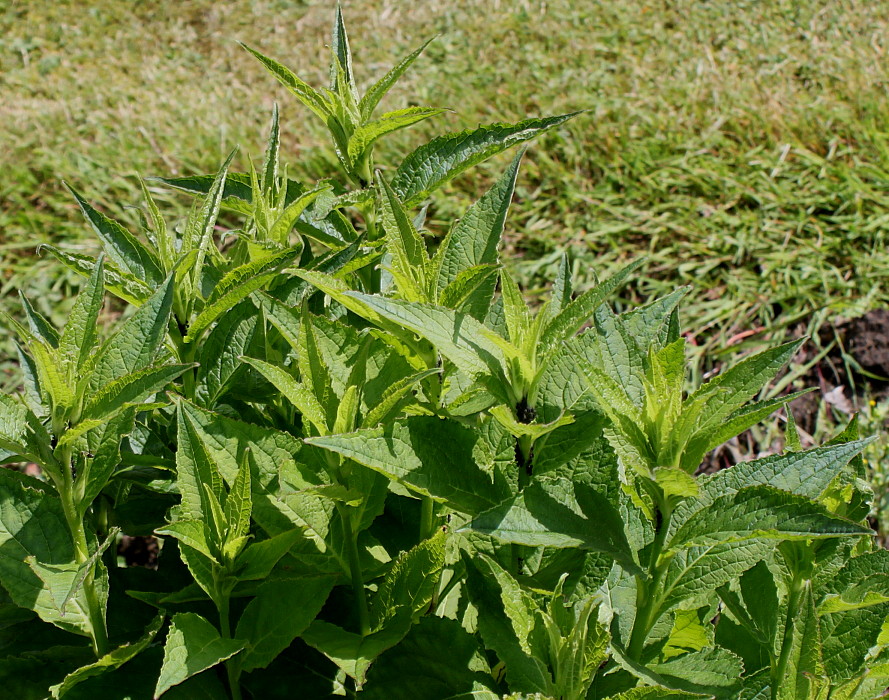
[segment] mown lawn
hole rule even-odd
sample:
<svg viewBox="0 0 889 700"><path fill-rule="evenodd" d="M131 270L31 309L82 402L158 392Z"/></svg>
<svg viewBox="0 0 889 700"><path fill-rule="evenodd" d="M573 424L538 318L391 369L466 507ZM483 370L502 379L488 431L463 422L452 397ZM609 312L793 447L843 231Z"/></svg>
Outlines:
<svg viewBox="0 0 889 700"><path fill-rule="evenodd" d="M711 2L634 0L611 2L460 0L443 4L378 1L343 2L360 79L368 83L432 34L439 37L389 100L392 107L416 103L453 108L438 123L403 132L389 142L389 153L405 152L434 132L584 108L588 112L529 148L511 220L508 262L531 293L551 277L558 250L568 248L586 282L644 254L650 262L624 295L628 304L683 284L693 284L684 316L690 339L701 348L697 377L722 360L726 343L733 353L807 327L812 335L838 321L887 304L889 271L889 4L864 0L830 1ZM213 172L233 145L240 144L237 168L260 154L273 102L281 104L285 150L294 177L313 181L337 168L316 124L234 41L241 40L289 65L311 83L324 83L332 2L161 0L156 2L8 0L0 5L0 307L15 311L14 290L26 288L41 310L61 321L79 280L34 253L40 242L87 250L94 244L62 182L68 181L111 215L137 226L138 187L134 176ZM501 158L458 180L430 209L430 228L441 231L490 181L505 161ZM171 221L183 213L188 200L157 190ZM886 407L865 400L861 404L869 430L875 430ZM760 440L768 448L775 431L765 431ZM870 454L878 463L885 448Z"/></svg>

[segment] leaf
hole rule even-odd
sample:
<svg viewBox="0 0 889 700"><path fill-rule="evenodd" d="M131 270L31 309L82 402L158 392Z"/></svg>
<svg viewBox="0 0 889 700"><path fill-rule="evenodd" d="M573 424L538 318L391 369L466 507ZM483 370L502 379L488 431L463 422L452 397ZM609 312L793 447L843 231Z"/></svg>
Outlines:
<svg viewBox="0 0 889 700"><path fill-rule="evenodd" d="M300 253L302 246L297 246L247 263L227 273L217 285L198 316L189 324L188 333L184 340L192 343L207 328L222 315L248 296L271 280L280 268L288 264Z"/></svg>
<svg viewBox="0 0 889 700"><path fill-rule="evenodd" d="M120 224L94 209L82 196L67 183L64 183L75 198L83 214L103 244L104 251L120 268L151 287L161 284L165 276L163 266L155 252L137 239Z"/></svg>
<svg viewBox="0 0 889 700"><path fill-rule="evenodd" d="M502 696L497 690L486 661L474 637L464 630L456 620L437 617L424 617L398 645L380 656L372 666L362 693L369 700L414 700L418 698L441 698L485 700L499 700Z"/></svg>
<svg viewBox="0 0 889 700"><path fill-rule="evenodd" d="M574 547L607 553L632 572L638 570L624 533L624 526L620 515L607 498L583 483L571 483L567 478L535 480L520 493L476 517L465 528L491 535L505 541L529 546Z"/></svg>
<svg viewBox="0 0 889 700"><path fill-rule="evenodd" d="M783 671L773 697L777 700L807 700L818 696L815 692L820 680L824 679L825 671L821 656L821 636L810 583L807 582L803 591L801 603L797 613L787 620L792 629L785 631L784 645L790 645L789 649L782 649L782 660L786 657L786 666L782 667Z"/></svg>
<svg viewBox="0 0 889 700"><path fill-rule="evenodd" d="M341 92L347 90L356 103L358 99L354 83L352 64L352 58L341 8L338 3L336 13L332 35L331 48L331 89L335 92ZM341 76L345 85L341 86L339 82Z"/></svg>
<svg viewBox="0 0 889 700"><path fill-rule="evenodd" d="M420 47L399 62L378 81L369 88L358 104L362 120L368 120L381 100L396 82L425 49L433 39L429 39Z"/></svg>
<svg viewBox="0 0 889 700"><path fill-rule="evenodd" d="M698 511L682 524L669 541L666 548L674 550L694 545L706 545L760 538L788 540L843 536L870 535L871 529L831 515L823 506L804 497L766 486L752 486L715 498L711 504Z"/></svg>
<svg viewBox="0 0 889 700"><path fill-rule="evenodd" d="M235 573L240 581L262 580L268 577L278 562L303 538L303 534L297 529L290 529L266 539L261 540L251 543L239 556L235 565Z"/></svg>
<svg viewBox="0 0 889 700"><path fill-rule="evenodd" d="M232 657L243 649L247 643L239 639L223 639L212 624L199 615L192 613L179 613L173 616L164 648L164 657L154 694L157 699L172 687L205 670Z"/></svg>
<svg viewBox="0 0 889 700"><path fill-rule="evenodd" d="M410 629L410 619L405 618L377 632L367 635L355 634L328 622L316 619L300 635L305 642L325 655L360 686L363 685L368 669L373 661L384 651L398 644Z"/></svg>
<svg viewBox="0 0 889 700"><path fill-rule="evenodd" d="M327 418L325 411L312 392L301 383L297 381L284 369L257 359L245 357L241 359L254 368L273 384L289 402L295 406L300 413L307 421L311 422L320 433L324 434L328 432Z"/></svg>
<svg viewBox="0 0 889 700"><path fill-rule="evenodd" d="M381 137L393 132L442 113L447 110L435 108L409 107L403 109L387 112L377 119L363 123L355 131L350 138L348 144L348 157L353 166L357 165L361 158L375 141Z"/></svg>
<svg viewBox="0 0 889 700"><path fill-rule="evenodd" d="M247 640L246 648L239 658L239 664L242 671L249 672L255 669L266 667L302 633L320 612L333 586L334 579L328 578L274 579L261 584L239 618L235 634L237 638Z"/></svg>
<svg viewBox="0 0 889 700"><path fill-rule="evenodd" d="M427 378L440 373L438 368L415 373L403 378L388 386L373 407L362 420L362 427L374 427L380 423L391 419L404 399L418 383ZM365 392L368 385L365 385Z"/></svg>
<svg viewBox="0 0 889 700"><path fill-rule="evenodd" d="M352 433L305 439L306 443L337 452L402 484L423 495L434 498L461 512L472 514L485 511L509 496L509 487L498 474L489 472L478 464L486 456L478 451L486 449L477 434L454 421L422 416L396 420L390 425L356 431Z"/></svg>
<svg viewBox="0 0 889 700"><path fill-rule="evenodd" d="M383 317L429 340L444 355L462 371L472 376L485 374L498 379L502 377L505 362L501 348L489 339L483 326L471 316L453 310L427 304L411 303L351 292L346 295L355 299ZM507 396L504 403L510 402Z"/></svg>
<svg viewBox="0 0 889 700"><path fill-rule="evenodd" d="M409 550L400 554L380 584L369 611L372 631L379 631L391 620L401 614L413 619L427 611L437 588L442 568L445 562L445 534L439 530L434 536L421 542Z"/></svg>
<svg viewBox="0 0 889 700"><path fill-rule="evenodd" d="M376 186L379 193L382 223L385 231L388 252L392 257L392 265L391 272L397 283L402 297L410 301L428 301L426 274L429 261L424 242L400 200L378 171L376 177Z"/></svg>
<svg viewBox="0 0 889 700"><path fill-rule="evenodd" d="M740 658L723 648L713 647L675 657L667 661L645 665L634 659L629 658L625 650L618 644L612 645L613 657L619 664L639 678L650 684L691 693L723 697L733 697L733 693L740 689L743 666Z"/></svg>
<svg viewBox="0 0 889 700"><path fill-rule="evenodd" d="M202 404L212 408L235 382L243 363L240 358L249 352L257 333L259 319L257 309L249 300L245 300L223 315L201 344L196 359L200 365L197 377L200 389L198 393Z"/></svg>
<svg viewBox="0 0 889 700"><path fill-rule="evenodd" d="M85 459L76 476L74 490L78 512L82 517L95 499L108 483L113 474L120 466L120 445L124 436L130 434L133 429L135 410L124 410L115 417L85 435L93 456Z"/></svg>
<svg viewBox="0 0 889 700"><path fill-rule="evenodd" d="M469 168L514 145L531 139L579 114L574 113L539 119L529 119L513 125L503 124L494 124L438 137L410 153L400 165L392 182L392 187L407 207L412 207L428 197L431 192Z"/></svg>
<svg viewBox="0 0 889 700"><path fill-rule="evenodd" d="M208 195L218 174L210 174L172 178L153 177L148 179L160 182L175 189L194 195ZM227 172L222 192L223 200L229 203L232 198L236 198L245 203L252 202L252 191L249 174ZM244 213L248 214L253 210L248 207L244 207Z"/></svg>
<svg viewBox="0 0 889 700"><path fill-rule="evenodd" d="M140 306L150 297L154 290L144 282L136 277L106 264L104 272L105 282L105 288L114 295L135 306ZM60 262L70 269L88 278L93 272L97 263L93 258L83 255L77 255L65 252L49 244L43 244L39 247L38 252L47 251Z"/></svg>
<svg viewBox="0 0 889 700"><path fill-rule="evenodd" d="M18 291L22 306L28 321L28 326L32 334L43 341L52 348L57 348L59 343L59 334L46 318L34 309L30 302L21 290Z"/></svg>
<svg viewBox="0 0 889 700"><path fill-rule="evenodd" d="M227 543L233 539L244 537L249 532L252 509L251 480L250 451L245 451L243 460L225 503L224 519L229 529L226 536Z"/></svg>
<svg viewBox="0 0 889 700"><path fill-rule="evenodd" d="M104 299L104 258L99 258L92 274L76 299L64 329L58 341L59 354L73 368L80 368L92 352L97 341L96 331L98 318Z"/></svg>
<svg viewBox="0 0 889 700"><path fill-rule="evenodd" d="M511 203L519 167L525 151L520 151L494 185L475 203L466 211L442 242L435 256L436 268L436 288L443 306L455 307L445 302L446 290L450 289L467 271L482 265L498 265L498 247L502 236L505 220ZM492 277L489 284L481 287L467 310L470 315L479 320L483 320L494 293L495 281Z"/></svg>
<svg viewBox="0 0 889 700"><path fill-rule="evenodd" d="M254 56L286 87L307 107L325 122L332 113L331 104L323 95L299 78L290 70L276 61L241 43L241 46Z"/></svg>
<svg viewBox="0 0 889 700"><path fill-rule="evenodd" d="M88 391L94 393L120 377L143 369L154 361L163 343L172 306L173 294L173 278L169 277L133 315L118 327L117 331L102 345L92 360L88 385Z"/></svg>
<svg viewBox="0 0 889 700"><path fill-rule="evenodd" d="M536 607L531 598L508 573L489 557L483 554L477 554L472 557L464 556L467 573L467 582L473 603L478 609L478 628L486 647L492 649L506 666L507 681L511 690L527 693L541 693L551 697L555 695L555 687L551 673L545 661L549 649L548 638L535 635Z"/></svg>
<svg viewBox="0 0 889 700"><path fill-rule="evenodd" d="M120 377L103 387L91 397L82 412L81 421L87 421L95 419L108 420L126 408L140 404L146 399L154 395L184 372L197 366L196 364L178 364L172 365L150 366Z"/></svg>
<svg viewBox="0 0 889 700"><path fill-rule="evenodd" d="M566 340L577 332L592 316L598 307L603 304L607 297L621 285L629 275L642 265L645 261L639 260L626 266L613 276L589 290L569 304L546 325L540 340L541 345L545 348L553 348L560 340Z"/></svg>
<svg viewBox="0 0 889 700"><path fill-rule="evenodd" d="M77 685L89 678L117 669L125 664L148 647L152 642L160 629L164 619L164 615L158 615L148 626L142 636L134 642L125 644L111 651L95 662L79 668L75 671L67 675L61 683L50 687L53 698L60 698Z"/></svg>
<svg viewBox="0 0 889 700"><path fill-rule="evenodd" d="M288 205L270 228L268 235L269 239L282 245L286 245L291 231L299 218L306 209L310 205L322 194L330 190L330 186L322 186L301 195ZM302 252L302 244L297 251Z"/></svg>
<svg viewBox="0 0 889 700"><path fill-rule="evenodd" d="M165 525L155 531L158 535L172 537L191 548L199 552L217 564L222 564L214 552L215 538L213 533L205 521L194 519L180 519Z"/></svg>

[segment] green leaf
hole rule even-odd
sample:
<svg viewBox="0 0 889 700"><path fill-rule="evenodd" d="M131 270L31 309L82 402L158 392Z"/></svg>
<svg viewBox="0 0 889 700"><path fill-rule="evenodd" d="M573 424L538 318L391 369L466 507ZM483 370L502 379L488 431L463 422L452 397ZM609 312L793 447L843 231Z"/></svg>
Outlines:
<svg viewBox="0 0 889 700"><path fill-rule="evenodd" d="M493 455L486 454L486 447L477 434L454 421L422 416L396 420L390 425L356 431L352 433L305 439L307 443L336 452L356 461L419 493L445 503L456 510L470 514L482 512L499 503L509 496L509 488L503 477L489 467L480 466L492 460Z"/></svg>
<svg viewBox="0 0 889 700"><path fill-rule="evenodd" d="M239 658L239 664L242 671L248 672L258 668L265 668L304 631L320 612L333 586L334 578L273 579L258 586L255 596L248 604L238 621L235 636L248 642L243 653Z"/></svg>
<svg viewBox="0 0 889 700"><path fill-rule="evenodd" d="M158 698L172 687L205 670L232 657L246 647L245 641L238 639L223 639L212 624L199 615L192 613L179 613L173 616L164 648L164 657L158 680L154 692L154 697Z"/></svg>
<svg viewBox="0 0 889 700"><path fill-rule="evenodd" d="M301 636L305 642L325 655L349 676L355 680L358 686L363 685L368 669L373 661L383 652L399 643L410 628L410 619L403 618L395 624L390 625L379 631L368 635L355 634L331 623L316 619L303 632Z"/></svg>
<svg viewBox="0 0 889 700"><path fill-rule="evenodd" d="M146 399L154 395L184 372L196 366L195 364L150 366L120 377L98 390L90 399L84 408L81 417L82 422L94 419L108 420L126 408L140 404Z"/></svg>
<svg viewBox="0 0 889 700"><path fill-rule="evenodd" d="M494 536L502 540L528 546L575 547L607 553L632 572L638 569L625 536L623 522L618 512L607 498L583 483L571 483L567 478L535 480L520 493L476 517L466 528Z"/></svg>
<svg viewBox="0 0 889 700"><path fill-rule="evenodd" d="M161 284L165 276L163 266L155 252L137 239L120 224L94 209L80 194L65 182L69 190L75 198L83 214L103 244L103 248L109 257L123 270L152 287Z"/></svg>
<svg viewBox="0 0 889 700"><path fill-rule="evenodd" d="M35 480L25 480L9 470L0 468L0 546L4 555L0 558L0 582L18 606L33 610L44 620L76 634L88 636L91 628L87 612L88 608L82 590L70 600L67 596L77 576L73 543L67 527L60 499L51 493L46 486Z"/></svg>
<svg viewBox="0 0 889 700"><path fill-rule="evenodd" d="M342 13L341 7L338 3L332 34L331 49L331 64L330 71L331 89L335 92L342 92L346 89L356 103L358 99L354 83L352 64L352 57ZM339 84L340 77L345 83L344 87Z"/></svg>
<svg viewBox="0 0 889 700"><path fill-rule="evenodd" d="M80 368L92 352L97 341L96 331L98 318L104 299L104 259L100 258L97 262L94 270L76 300L64 329L58 341L59 353L72 368Z"/></svg>
<svg viewBox="0 0 889 700"><path fill-rule="evenodd" d="M266 539L260 540L249 544L239 556L235 566L235 572L239 580L243 581L254 580L262 580L268 577L275 566L303 537L302 533L296 529L290 529Z"/></svg>
<svg viewBox="0 0 889 700"><path fill-rule="evenodd" d="M28 326L32 334L43 341L52 348L57 348L59 344L59 334L46 318L34 309L30 302L20 289L19 294L23 309L28 321Z"/></svg>
<svg viewBox="0 0 889 700"><path fill-rule="evenodd" d="M821 655L821 636L810 583L806 582L798 612L788 620L792 628L785 631L784 645L790 645L788 649L782 649L782 659L786 658L786 666L782 668L783 672L778 678L779 682L773 697L777 700L807 700L818 697L816 691L826 677Z"/></svg>
<svg viewBox="0 0 889 700"><path fill-rule="evenodd" d="M206 522L194 519L182 519L167 524L155 530L158 535L172 537L191 548L199 552L217 564L221 564L214 552L215 539Z"/></svg>
<svg viewBox="0 0 889 700"><path fill-rule="evenodd" d="M372 631L381 630L392 619L402 614L412 619L425 612L429 607L438 586L441 570L445 562L445 534L439 530L433 537L423 541L411 549L400 554L380 584L369 611Z"/></svg>
<svg viewBox="0 0 889 700"><path fill-rule="evenodd" d="M721 697L731 697L740 689L743 666L740 658L725 649L718 647L711 647L672 658L667 661L652 663L645 665L634 659L629 658L624 649L615 643L612 648L614 659L623 667L647 683L676 690Z"/></svg>
<svg viewBox="0 0 889 700"><path fill-rule="evenodd" d="M376 186L379 193L383 225L388 246L388 251L392 256L392 265L391 272L397 283L402 297L410 301L429 301L426 273L429 261L424 242L407 212L395 193L377 171L376 176Z"/></svg>
<svg viewBox="0 0 889 700"><path fill-rule="evenodd" d="M136 306L142 305L153 293L154 289L135 276L106 264L104 272L105 282L105 288L114 295L127 302ZM71 254L63 251L49 244L43 244L39 247L38 252L47 251L64 265L79 274L88 277L94 272L97 262L89 256Z"/></svg>
<svg viewBox="0 0 889 700"><path fill-rule="evenodd" d="M314 425L316 430L323 434L329 431L325 411L312 392L301 383L296 381L286 370L266 362L252 358L245 357L241 359L254 368L273 384L290 403L294 405L303 417Z"/></svg>
<svg viewBox="0 0 889 700"><path fill-rule="evenodd" d="M369 88L359 103L359 110L363 121L367 121L375 110L380 101L396 82L425 49L433 39L429 39L420 47L399 62L378 81Z"/></svg>
<svg viewBox="0 0 889 700"><path fill-rule="evenodd" d="M232 270L224 276L216 286L199 315L189 325L185 342L192 342L202 334L211 324L250 294L266 284L275 276L280 268L288 264L299 255L303 246L296 246L247 263Z"/></svg>
<svg viewBox="0 0 889 700"><path fill-rule="evenodd" d="M464 556L467 573L467 581L472 601L478 609L478 628L486 647L493 649L506 667L507 680L511 690L527 693L541 693L547 696L555 696L555 687L551 673L545 661L549 649L548 638L535 635L536 606L528 594L524 592L515 580L489 557L483 554L477 554L472 557Z"/></svg>
<svg viewBox="0 0 889 700"><path fill-rule="evenodd" d="M477 319L483 316L480 302L485 301L484 309L486 312L496 283L496 275L499 269L494 265L478 265L461 271L453 281L448 284L441 292L437 301L440 305L460 311L464 311Z"/></svg>
<svg viewBox="0 0 889 700"><path fill-rule="evenodd" d="M545 348L553 348L559 341L566 340L572 336L591 318L598 307L605 302L606 298L620 286L621 286L628 276L646 261L639 260L626 266L613 276L589 290L569 304L546 325L540 340L541 345Z"/></svg>
<svg viewBox="0 0 889 700"><path fill-rule="evenodd" d="M133 431L135 410L125 410L85 435L87 443L93 456L85 459L76 476L74 490L78 511L82 517L94 500L105 487L114 473L121 466L120 447L123 436L128 435Z"/></svg>
<svg viewBox="0 0 889 700"><path fill-rule="evenodd" d="M467 271L482 265L498 265L498 247L502 236L505 220L511 203L520 164L524 151L520 151L503 174L487 192L466 211L442 242L435 256L436 270L436 286L441 305L455 307L445 301L446 290L450 289ZM473 295L467 313L481 321L488 311L496 282L492 277L488 284L480 287L478 292Z"/></svg>
<svg viewBox="0 0 889 700"><path fill-rule="evenodd" d="M348 144L348 157L354 168L362 157L377 139L388 134L439 114L447 110L436 108L410 107L388 112L377 119L365 122L357 128L350 138Z"/></svg>
<svg viewBox="0 0 889 700"><path fill-rule="evenodd" d="M282 245L286 245L291 231L299 218L306 209L310 205L322 194L330 190L330 186L322 186L301 195L288 205L281 214L274 222L269 230L268 239ZM297 255L303 249L301 244L297 249Z"/></svg>
<svg viewBox="0 0 889 700"><path fill-rule="evenodd" d="M462 371L472 376L488 375L501 380L501 386L506 380L502 379L505 362L501 348L489 338L484 327L472 317L453 310L427 304L413 303L350 292L346 295L355 299L381 316L429 340L444 355ZM510 402L509 396L503 396L504 403Z"/></svg>
<svg viewBox="0 0 889 700"><path fill-rule="evenodd" d="M164 340L173 300L173 279L171 276L132 316L119 326L117 330L100 348L92 360L90 377L88 383L88 391L94 393L124 375L139 371L151 364L157 356Z"/></svg>
<svg viewBox="0 0 889 700"><path fill-rule="evenodd" d="M667 548L675 550L694 545L711 545L759 538L787 540L845 536L858 536L872 534L870 529L832 515L822 506L804 497L767 486L751 486L715 498L712 503L698 511L681 525L669 541Z"/></svg>
<svg viewBox="0 0 889 700"><path fill-rule="evenodd" d="M286 87L307 107L325 122L332 113L332 106L327 98L299 78L290 70L276 61L241 43L241 46L256 58Z"/></svg>
<svg viewBox="0 0 889 700"><path fill-rule="evenodd" d="M392 187L407 207L412 207L428 197L431 192L469 168L514 145L531 139L579 114L574 113L539 119L529 119L513 125L495 124L438 137L410 153L400 165L392 182Z"/></svg>
<svg viewBox="0 0 889 700"><path fill-rule="evenodd" d="M244 457L225 503L225 521L228 525L227 540L243 537L249 532L252 509L250 450L244 452Z"/></svg>
<svg viewBox="0 0 889 700"><path fill-rule="evenodd" d="M484 700L500 700L501 694L496 687L487 663L475 637L467 632L456 620L431 616L423 618L397 646L383 654L376 660L367 676L367 681L362 694L369 700L415 700L419 698L440 698Z"/></svg>
<svg viewBox="0 0 889 700"><path fill-rule="evenodd" d="M89 678L117 669L132 659L148 647L152 642L160 629L164 619L164 615L158 615L148 626L142 636L134 642L125 644L111 651L95 662L79 668L75 671L67 675L61 683L50 687L53 698L60 698L77 685Z"/></svg>
<svg viewBox="0 0 889 700"><path fill-rule="evenodd" d="M223 315L201 344L196 359L200 365L197 378L199 385L198 395L204 405L212 408L236 381L243 363L241 357L248 353L256 337L259 322L258 311L251 301L245 300Z"/></svg>
<svg viewBox="0 0 889 700"><path fill-rule="evenodd" d="M362 427L375 427L380 423L391 419L401 404L404 397L410 394L413 387L428 377L438 374L442 371L437 368L416 373L403 378L388 386L373 407L362 420Z"/></svg>
<svg viewBox="0 0 889 700"><path fill-rule="evenodd" d="M252 202L252 193L251 182L249 174L227 172L222 193L223 201L227 204L231 204L231 199L239 199L242 203L239 209L248 214L253 210L245 204ZM169 178L156 177L148 179L159 182L175 189L194 195L207 195L211 190L216 179L217 173L204 175Z"/></svg>

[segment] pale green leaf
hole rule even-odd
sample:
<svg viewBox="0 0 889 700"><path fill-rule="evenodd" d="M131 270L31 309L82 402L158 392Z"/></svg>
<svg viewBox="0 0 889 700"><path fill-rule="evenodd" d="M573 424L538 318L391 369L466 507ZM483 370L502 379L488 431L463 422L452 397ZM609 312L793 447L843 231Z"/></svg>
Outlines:
<svg viewBox="0 0 889 700"><path fill-rule="evenodd" d="M403 59L390 70L378 81L369 88L358 104L362 120L368 120L381 100L389 91L395 83L418 57L433 39L429 39L420 47Z"/></svg>
<svg viewBox="0 0 889 700"><path fill-rule="evenodd" d="M326 97L299 78L290 70L278 62L241 43L241 46L255 57L286 87L307 107L324 121L326 122L331 113L332 106Z"/></svg>
<svg viewBox="0 0 889 700"><path fill-rule="evenodd" d="M366 122L358 127L351 136L348 143L348 156L354 167L375 141L385 135L442 113L445 109L416 107L410 107L385 113L377 119Z"/></svg>
<svg viewBox="0 0 889 700"><path fill-rule="evenodd" d="M512 125L504 124L494 124L438 137L415 150L402 161L392 182L392 187L406 206L411 207L426 199L430 193L469 168L514 145L531 139L579 114L577 112L558 116L538 119L529 119Z"/></svg>
<svg viewBox="0 0 889 700"><path fill-rule="evenodd" d="M154 693L155 698L162 696L166 691L193 676L234 656L246 646L245 641L238 639L223 639L213 625L201 616L193 613L179 613L173 616L164 647L164 658Z"/></svg>

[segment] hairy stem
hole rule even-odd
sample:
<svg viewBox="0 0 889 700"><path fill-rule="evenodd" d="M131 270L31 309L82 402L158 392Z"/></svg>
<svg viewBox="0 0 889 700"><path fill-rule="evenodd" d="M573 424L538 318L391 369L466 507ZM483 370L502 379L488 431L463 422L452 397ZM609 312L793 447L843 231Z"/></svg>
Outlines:
<svg viewBox="0 0 889 700"><path fill-rule="evenodd" d="M771 688L773 698L777 698L780 693L780 688L786 673L794 640L794 622L799 613L800 602L805 586L805 581L799 574L795 573L789 589L785 625L780 654L777 665L773 667Z"/></svg>
<svg viewBox="0 0 889 700"><path fill-rule="evenodd" d="M357 537L353 532L349 509L341 504L337 504L337 510L341 519L344 537L348 550L348 559L352 589L356 602L360 632L364 637L370 633L370 627L367 597L363 581L363 573L361 567L357 543Z"/></svg>
<svg viewBox="0 0 889 700"><path fill-rule="evenodd" d="M78 513L74 499L74 492L71 451L69 447L61 454L62 473L63 483L57 485L64 514L74 545L75 560L78 565L83 565L91 558L83 520ZM87 606L87 614L90 622L92 646L98 659L108 652L108 641L103 610L95 586L95 564L93 564L85 577L82 585Z"/></svg>
<svg viewBox="0 0 889 700"><path fill-rule="evenodd" d="M231 639L230 606L230 594L225 593L221 593L217 602L217 607L220 623L220 633L223 639ZM241 700L240 677L240 662L235 658L225 661L226 673L232 700Z"/></svg>

